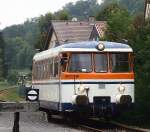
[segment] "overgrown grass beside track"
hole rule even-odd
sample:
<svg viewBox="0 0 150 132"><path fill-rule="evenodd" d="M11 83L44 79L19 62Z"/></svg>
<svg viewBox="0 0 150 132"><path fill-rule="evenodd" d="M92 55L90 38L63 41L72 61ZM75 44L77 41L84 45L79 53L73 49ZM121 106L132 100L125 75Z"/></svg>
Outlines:
<svg viewBox="0 0 150 132"><path fill-rule="evenodd" d="M9 84L6 82L0 82L0 90L1 90L5 89L9 87Z"/></svg>
<svg viewBox="0 0 150 132"><path fill-rule="evenodd" d="M25 100L19 96L17 90L17 86L11 86L6 82L0 82L0 101L20 101Z"/></svg>

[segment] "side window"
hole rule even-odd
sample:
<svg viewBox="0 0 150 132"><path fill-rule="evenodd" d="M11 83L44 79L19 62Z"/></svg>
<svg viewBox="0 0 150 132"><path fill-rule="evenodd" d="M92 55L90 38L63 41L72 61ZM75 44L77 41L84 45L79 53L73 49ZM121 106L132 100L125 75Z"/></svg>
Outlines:
<svg viewBox="0 0 150 132"><path fill-rule="evenodd" d="M47 67L46 60L44 60L43 63L43 71L44 69L43 73L44 71L43 79L46 79L47 77Z"/></svg>
<svg viewBox="0 0 150 132"><path fill-rule="evenodd" d="M38 62L36 62L36 72L35 77L37 81L38 79Z"/></svg>
<svg viewBox="0 0 150 132"><path fill-rule="evenodd" d="M54 77L57 77L58 75L58 58L55 58L53 62L54 62Z"/></svg>
<svg viewBox="0 0 150 132"><path fill-rule="evenodd" d="M40 63L38 61L37 66L37 80L40 80Z"/></svg>
<svg viewBox="0 0 150 132"><path fill-rule="evenodd" d="M36 66L35 62L33 62L33 66L32 73L33 80L35 80L35 75L36 71L35 73L36 69L35 70Z"/></svg>
<svg viewBox="0 0 150 132"><path fill-rule="evenodd" d="M40 65L40 80L44 79L43 78L43 62L41 60Z"/></svg>
<svg viewBox="0 0 150 132"><path fill-rule="evenodd" d="M42 80L42 62L40 62L39 69L39 77L40 75L39 80Z"/></svg>
<svg viewBox="0 0 150 132"><path fill-rule="evenodd" d="M51 79L53 76L53 59L51 59L53 58L49 59L49 72Z"/></svg>
<svg viewBox="0 0 150 132"><path fill-rule="evenodd" d="M34 66L34 79L37 80L37 61Z"/></svg>
<svg viewBox="0 0 150 132"><path fill-rule="evenodd" d="M45 62L46 72L45 78L48 79L48 72L49 74L48 69L49 71L48 64L48 58Z"/></svg>
<svg viewBox="0 0 150 132"><path fill-rule="evenodd" d="M67 65L68 61L68 59L67 54L63 54L62 57L60 64L61 62L61 66L62 72L65 72L66 70Z"/></svg>

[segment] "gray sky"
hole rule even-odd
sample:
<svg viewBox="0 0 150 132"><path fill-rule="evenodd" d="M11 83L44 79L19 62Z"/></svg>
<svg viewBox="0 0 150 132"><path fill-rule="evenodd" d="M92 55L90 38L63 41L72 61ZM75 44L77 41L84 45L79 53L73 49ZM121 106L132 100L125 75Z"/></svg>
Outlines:
<svg viewBox="0 0 150 132"><path fill-rule="evenodd" d="M75 2L78 0L0 0L0 29L2 29L7 26L9 26L15 24L23 23L27 18L31 18L36 17L42 15L50 11L50 12L54 12L62 8L66 3L71 2ZM99 4L101 1L102 0L98 0Z"/></svg>

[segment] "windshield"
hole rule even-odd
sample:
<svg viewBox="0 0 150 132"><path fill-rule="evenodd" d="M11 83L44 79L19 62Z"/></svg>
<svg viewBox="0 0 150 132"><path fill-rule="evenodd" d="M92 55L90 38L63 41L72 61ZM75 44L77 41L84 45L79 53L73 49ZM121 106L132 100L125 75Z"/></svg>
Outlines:
<svg viewBox="0 0 150 132"><path fill-rule="evenodd" d="M108 68L107 64L108 66L107 54L95 54L94 61L95 59L95 72L107 72L108 69L107 66Z"/></svg>
<svg viewBox="0 0 150 132"><path fill-rule="evenodd" d="M130 71L129 58L129 53L113 53L110 55L111 61L112 72L129 72Z"/></svg>
<svg viewBox="0 0 150 132"><path fill-rule="evenodd" d="M71 56L70 61L69 71L72 72L91 72L92 70L92 55L87 53L83 54L81 53L75 54L77 53L73 53Z"/></svg>

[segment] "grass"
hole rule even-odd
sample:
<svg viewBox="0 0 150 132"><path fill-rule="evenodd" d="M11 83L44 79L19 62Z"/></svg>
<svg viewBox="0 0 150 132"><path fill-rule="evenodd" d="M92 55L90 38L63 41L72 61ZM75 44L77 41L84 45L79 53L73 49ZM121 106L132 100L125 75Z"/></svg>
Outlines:
<svg viewBox="0 0 150 132"><path fill-rule="evenodd" d="M0 90L2 90L8 88L9 88L9 84L6 82L0 82Z"/></svg>
<svg viewBox="0 0 150 132"><path fill-rule="evenodd" d="M11 102L16 101L20 101L25 100L23 98L19 96L17 90L17 86L11 86L6 82L0 82L0 90L7 89L9 90L3 92L3 90L0 94L0 100L3 101L13 101Z"/></svg>

